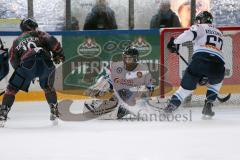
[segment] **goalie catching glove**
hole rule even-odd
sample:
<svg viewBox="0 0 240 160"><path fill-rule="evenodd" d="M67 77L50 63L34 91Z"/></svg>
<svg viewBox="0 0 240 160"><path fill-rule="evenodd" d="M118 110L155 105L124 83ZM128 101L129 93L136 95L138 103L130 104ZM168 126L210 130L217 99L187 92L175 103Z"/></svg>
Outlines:
<svg viewBox="0 0 240 160"><path fill-rule="evenodd" d="M168 50L172 53L178 53L179 48L179 44L175 44L174 41L175 40L174 37L171 37L171 38L167 45Z"/></svg>

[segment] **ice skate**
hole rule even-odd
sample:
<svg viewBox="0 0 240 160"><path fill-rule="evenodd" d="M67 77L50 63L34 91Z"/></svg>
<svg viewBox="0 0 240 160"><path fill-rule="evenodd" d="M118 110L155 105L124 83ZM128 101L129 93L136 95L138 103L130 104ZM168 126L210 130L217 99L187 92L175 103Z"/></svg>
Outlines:
<svg viewBox="0 0 240 160"><path fill-rule="evenodd" d="M202 116L203 114L202 119L210 119L216 114L212 111L213 103L206 100L205 103L204 107L202 111Z"/></svg>
<svg viewBox="0 0 240 160"><path fill-rule="evenodd" d="M8 111L7 107L1 105L0 108L0 128L3 128L5 125L6 120L7 122L7 117Z"/></svg>
<svg viewBox="0 0 240 160"><path fill-rule="evenodd" d="M120 119L129 114L131 114L131 112L127 110L127 109L120 105L118 110L117 117L119 119Z"/></svg>
<svg viewBox="0 0 240 160"><path fill-rule="evenodd" d="M5 125L7 119L5 117L1 116L0 117L0 128L3 128Z"/></svg>
<svg viewBox="0 0 240 160"><path fill-rule="evenodd" d="M191 107L192 95L192 94L188 96L188 98L187 96L182 105L184 107Z"/></svg>
<svg viewBox="0 0 240 160"><path fill-rule="evenodd" d="M163 109L164 113L169 114L173 113L173 112L179 107L171 103L169 103L166 108Z"/></svg>
<svg viewBox="0 0 240 160"><path fill-rule="evenodd" d="M50 107L50 119L53 123L53 125L57 125L58 123L59 114L58 107L57 108L58 104L51 104Z"/></svg>

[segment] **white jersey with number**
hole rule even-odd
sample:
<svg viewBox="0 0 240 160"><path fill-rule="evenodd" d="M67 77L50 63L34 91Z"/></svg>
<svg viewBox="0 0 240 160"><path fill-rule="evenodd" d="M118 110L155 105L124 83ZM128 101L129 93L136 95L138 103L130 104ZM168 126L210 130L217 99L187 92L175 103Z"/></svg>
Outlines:
<svg viewBox="0 0 240 160"><path fill-rule="evenodd" d="M128 105L133 106L136 104L136 100L143 94L147 92L148 94L148 91L147 86L151 86L153 82L153 80L150 72L149 71L148 66L145 64L138 64L136 68L132 71L128 71L124 66L124 62L112 62L111 65L111 74L112 84L116 95L120 95L119 91L129 91L130 95L124 98L120 96L123 101L121 101Z"/></svg>
<svg viewBox="0 0 240 160"><path fill-rule="evenodd" d="M222 54L223 40L223 36L222 32L213 25L211 24L198 24L196 25L192 25L189 30L186 31L177 37L174 42L176 44L181 44L188 41L192 41L194 46L194 52L193 54L201 52L208 53L211 55L213 55L217 56L223 60L224 62L223 52Z"/></svg>

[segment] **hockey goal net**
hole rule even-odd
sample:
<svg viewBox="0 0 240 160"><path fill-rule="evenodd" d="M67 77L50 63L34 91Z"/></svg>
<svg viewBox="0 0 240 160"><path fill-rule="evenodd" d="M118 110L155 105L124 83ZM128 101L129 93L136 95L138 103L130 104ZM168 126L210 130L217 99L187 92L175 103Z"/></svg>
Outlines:
<svg viewBox="0 0 240 160"><path fill-rule="evenodd" d="M230 93L231 93L231 98L224 104L239 104L240 100L239 93L240 95L240 44L239 46L240 38L240 27L218 27L223 32L224 36L223 40L224 42L223 49L224 57L226 62L225 66L226 70L223 85L220 91L219 97L224 97ZM167 28L162 30L161 29L160 48L160 97L165 99L172 95L179 86L184 72L187 66L179 57L178 55L170 53L167 49L167 44L171 37L176 37L187 29L173 28ZM188 61L190 60L193 53L193 46L192 42L186 42L180 46L179 53ZM191 103L204 103L205 96L206 90L206 86L198 86L193 95ZM166 85L166 82L171 85Z"/></svg>

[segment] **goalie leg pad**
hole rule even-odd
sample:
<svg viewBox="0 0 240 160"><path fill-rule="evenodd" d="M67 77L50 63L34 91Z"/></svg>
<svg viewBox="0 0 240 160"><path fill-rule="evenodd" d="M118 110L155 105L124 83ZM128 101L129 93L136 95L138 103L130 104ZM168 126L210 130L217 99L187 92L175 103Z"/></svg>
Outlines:
<svg viewBox="0 0 240 160"><path fill-rule="evenodd" d="M88 110L96 115L100 115L111 112L112 111L118 106L118 101L116 97L113 97L108 100L94 100L89 103L86 103L85 101L84 105Z"/></svg>

